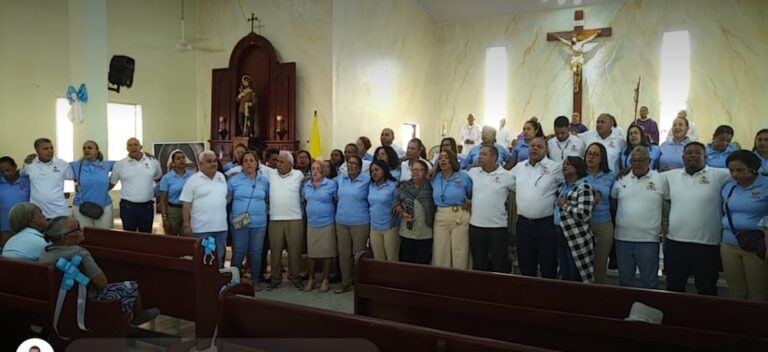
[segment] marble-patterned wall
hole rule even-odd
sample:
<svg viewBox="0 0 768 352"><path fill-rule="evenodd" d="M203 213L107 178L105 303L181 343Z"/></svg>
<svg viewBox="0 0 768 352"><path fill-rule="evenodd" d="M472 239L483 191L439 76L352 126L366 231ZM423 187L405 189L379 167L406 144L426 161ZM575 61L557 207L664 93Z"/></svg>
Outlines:
<svg viewBox="0 0 768 352"><path fill-rule="evenodd" d="M652 116L658 120L660 104L659 93L662 36L665 31L689 30L691 46L691 78L688 104L691 117L698 127L703 140L708 141L711 132L720 124L731 124L737 132L734 139L751 148L754 132L768 125L768 101L760 98L768 92L768 69L764 64L768 58L768 40L764 39L768 30L768 2L760 0L727 1L711 0L633 0L625 2L584 8L587 28L612 26L614 36L595 40L599 43L586 55L587 62L584 68L584 122L592 125L599 112L612 112L624 127L633 119L633 91L639 75L643 77L640 104L649 106ZM546 42L546 32L566 30L573 27L573 10L563 10L437 25L440 50L431 74L435 95L433 116L451 120L451 135L457 135L468 112L475 112L482 122L483 102L483 73L486 47L505 45L508 51L509 71L508 126L516 132L530 116L543 117L545 131L550 131L553 118L562 114L568 115L571 109L571 76L569 72L567 47L559 42ZM432 130L435 140L439 138L437 130Z"/></svg>

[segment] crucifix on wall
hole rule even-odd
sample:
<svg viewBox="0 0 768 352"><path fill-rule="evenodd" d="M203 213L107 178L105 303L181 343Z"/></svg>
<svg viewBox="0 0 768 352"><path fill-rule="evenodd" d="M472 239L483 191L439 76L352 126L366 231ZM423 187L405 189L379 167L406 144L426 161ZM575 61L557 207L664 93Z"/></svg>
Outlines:
<svg viewBox="0 0 768 352"><path fill-rule="evenodd" d="M265 26L261 24L261 18L260 20L257 16L256 18L254 13L251 13L251 16L247 21L251 22L251 32L254 32L254 26L256 29L256 33L260 35L260 30Z"/></svg>
<svg viewBox="0 0 768 352"><path fill-rule="evenodd" d="M585 44L598 37L606 37L612 35L612 27L592 29L584 29L584 15L583 10L576 10L574 18L575 22L573 31L555 32L551 32L547 33L547 41L560 41L570 47L570 68L573 75L573 112L581 115L582 105L582 72L584 64L584 53L590 49L585 48Z"/></svg>

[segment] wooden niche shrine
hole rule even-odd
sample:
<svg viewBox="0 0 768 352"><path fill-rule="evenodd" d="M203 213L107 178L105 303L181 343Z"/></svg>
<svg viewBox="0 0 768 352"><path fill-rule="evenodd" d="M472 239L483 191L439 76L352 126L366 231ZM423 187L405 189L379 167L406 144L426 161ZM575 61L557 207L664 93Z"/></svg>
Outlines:
<svg viewBox="0 0 768 352"><path fill-rule="evenodd" d="M240 143L262 151L268 148L293 151L298 150L298 142L296 138L295 109L295 63L279 63L274 48L267 39L252 31L236 44L230 56L229 67L212 70L211 137L209 142L212 150L225 162L231 161L233 148Z"/></svg>

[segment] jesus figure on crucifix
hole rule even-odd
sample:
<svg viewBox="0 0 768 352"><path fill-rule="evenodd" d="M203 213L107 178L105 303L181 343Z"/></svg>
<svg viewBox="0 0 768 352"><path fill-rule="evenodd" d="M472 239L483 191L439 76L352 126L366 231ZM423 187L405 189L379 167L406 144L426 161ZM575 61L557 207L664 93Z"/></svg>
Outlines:
<svg viewBox="0 0 768 352"><path fill-rule="evenodd" d="M600 30L596 30L590 36L585 39L580 41L577 35L573 34L570 40L565 39L558 35L555 35L559 40L570 47L571 51L570 64L571 69L574 75L573 84L574 92L579 92L581 84L582 69L584 64L584 53L590 50L583 45L600 35Z"/></svg>

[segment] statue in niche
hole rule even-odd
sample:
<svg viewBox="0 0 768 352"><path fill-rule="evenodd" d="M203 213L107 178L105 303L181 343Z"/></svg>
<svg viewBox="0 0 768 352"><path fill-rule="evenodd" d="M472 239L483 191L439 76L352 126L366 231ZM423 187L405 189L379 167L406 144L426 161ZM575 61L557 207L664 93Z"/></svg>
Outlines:
<svg viewBox="0 0 768 352"><path fill-rule="evenodd" d="M243 75L241 78L241 83L238 89L238 94L236 100L238 103L238 118L237 122L240 133L239 135L243 137L258 137L258 128L253 126L258 126L257 122L258 116L258 103L256 95L252 88L253 80L251 76L247 75Z"/></svg>
<svg viewBox="0 0 768 352"><path fill-rule="evenodd" d="M574 92L578 92L581 85L582 70L584 63L584 53L590 50L583 46L588 42L594 39L600 34L600 30L596 30L590 36L585 39L580 41L575 33L569 40L565 39L558 35L557 36L558 39L565 44L570 47L570 67L574 75L573 84Z"/></svg>

